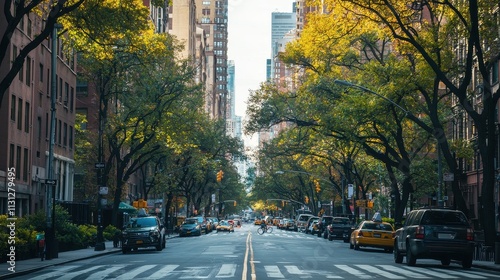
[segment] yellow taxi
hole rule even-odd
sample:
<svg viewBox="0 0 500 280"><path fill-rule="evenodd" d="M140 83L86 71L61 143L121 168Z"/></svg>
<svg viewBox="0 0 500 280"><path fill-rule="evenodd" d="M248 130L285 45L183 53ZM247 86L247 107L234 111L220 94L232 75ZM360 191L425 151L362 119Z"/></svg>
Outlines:
<svg viewBox="0 0 500 280"><path fill-rule="evenodd" d="M351 234L350 239L350 249L359 250L360 247L368 247L381 248L388 252L393 252L395 232L393 226L389 223L382 221L380 213L377 212L374 216L372 220L367 220L360 223L354 230Z"/></svg>

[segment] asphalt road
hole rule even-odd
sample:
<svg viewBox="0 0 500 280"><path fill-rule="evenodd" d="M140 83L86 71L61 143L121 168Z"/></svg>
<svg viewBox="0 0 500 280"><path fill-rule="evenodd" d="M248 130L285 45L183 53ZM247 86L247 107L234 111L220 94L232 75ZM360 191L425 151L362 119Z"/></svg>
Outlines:
<svg viewBox="0 0 500 280"><path fill-rule="evenodd" d="M298 232L281 231L276 229L270 234L266 233L262 235L257 234L257 226L245 223L242 228L237 228L234 233L213 232L199 237L188 237L168 239L167 248L162 251L151 249L142 249L126 254L118 253L46 268L36 272L12 279L31 279L35 280L58 279L237 279L245 280L270 279L500 279L500 275L492 271L475 268L464 270L458 263L453 263L449 266L442 266L439 261L429 260L418 260L416 267L409 267L404 264L395 264L392 255L379 249L364 249L357 251L349 249L349 245L341 240L330 241L319 237Z"/></svg>

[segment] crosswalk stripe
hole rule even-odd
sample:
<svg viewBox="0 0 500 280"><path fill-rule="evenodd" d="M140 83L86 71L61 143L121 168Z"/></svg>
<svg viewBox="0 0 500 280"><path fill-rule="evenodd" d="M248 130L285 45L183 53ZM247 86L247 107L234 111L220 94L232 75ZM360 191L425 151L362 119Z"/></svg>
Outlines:
<svg viewBox="0 0 500 280"><path fill-rule="evenodd" d="M465 277L468 279L487 279L487 278L482 276L469 273L456 271L450 270L446 270L446 274L447 273L459 276ZM433 269L431 270L438 271L444 272L444 270L440 269Z"/></svg>
<svg viewBox="0 0 500 280"><path fill-rule="evenodd" d="M266 273L268 277L279 278L284 278L284 276L281 272L278 266L277 266L271 265L273 266L264 266Z"/></svg>
<svg viewBox="0 0 500 280"><path fill-rule="evenodd" d="M389 279L406 279L406 277L396 275L387 271L382 270L375 267L371 265L355 265L358 267L365 270L369 271L370 273L374 273L382 276Z"/></svg>
<svg viewBox="0 0 500 280"><path fill-rule="evenodd" d="M49 273L44 274L36 277L32 277L29 279L38 280L44 280L48 278L56 277L57 276L61 276L63 273L64 272L75 268L79 266L66 266L58 269L57 271L53 271Z"/></svg>
<svg viewBox="0 0 500 280"><path fill-rule="evenodd" d="M392 272L402 274L411 278L424 279L429 279L429 277L428 276L417 273L403 269L397 266L391 265L378 265L378 267L380 267Z"/></svg>
<svg viewBox="0 0 500 280"><path fill-rule="evenodd" d="M113 266L106 269L98 271L99 272L94 273L85 279L92 279L90 280L99 279L103 279L113 272L120 269L124 267L125 266Z"/></svg>
<svg viewBox="0 0 500 280"><path fill-rule="evenodd" d="M373 277L371 276L366 274L356 269L352 268L347 265L336 265L334 266L349 273L362 279L369 279Z"/></svg>
<svg viewBox="0 0 500 280"><path fill-rule="evenodd" d="M161 279L166 277L171 272L176 269L180 265L166 265L166 266L162 268L153 274L148 276L147 279Z"/></svg>
<svg viewBox="0 0 500 280"><path fill-rule="evenodd" d="M236 264L223 264L218 273L216 277L219 278L225 278L234 277L236 270Z"/></svg>
<svg viewBox="0 0 500 280"><path fill-rule="evenodd" d="M303 275L308 274L306 273L305 273L296 266L289 266L285 265L285 267L290 274Z"/></svg>
<svg viewBox="0 0 500 280"><path fill-rule="evenodd" d="M99 265L97 266L89 267L89 268L65 274L64 273L62 278L66 279L70 279L77 276L81 276L80 275L91 271L98 270L102 267L103 267L103 265Z"/></svg>
<svg viewBox="0 0 500 280"><path fill-rule="evenodd" d="M127 273L120 275L115 279L124 280L134 279L137 275L141 274L141 273L153 268L156 265L145 265L138 267L131 271L127 271Z"/></svg>
<svg viewBox="0 0 500 280"><path fill-rule="evenodd" d="M447 279L456 278L456 276L449 275L435 271L430 270L427 268L409 267L406 268L420 273L431 275L431 276L440 278Z"/></svg>

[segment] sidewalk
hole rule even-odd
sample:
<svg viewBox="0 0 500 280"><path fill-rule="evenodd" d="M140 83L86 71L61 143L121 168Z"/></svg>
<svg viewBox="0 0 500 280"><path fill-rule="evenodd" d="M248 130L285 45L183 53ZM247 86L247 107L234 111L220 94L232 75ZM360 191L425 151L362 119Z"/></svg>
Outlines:
<svg viewBox="0 0 500 280"><path fill-rule="evenodd" d="M12 267L7 263L0 263L0 279L6 279L23 275L51 266L58 265L70 262L94 257L114 253L121 252L121 248L114 248L112 240L105 242L105 250L101 251L95 251L93 247L89 247L89 248L71 251L61 252L58 253L58 258L54 258L50 260L45 260L43 261L39 258L16 261L15 266L15 272L8 270Z"/></svg>
<svg viewBox="0 0 500 280"><path fill-rule="evenodd" d="M46 260L42 261L38 258L16 261L15 265L14 272L10 271L11 267L8 263L0 263L0 279L7 279L27 274L51 266L63 264L71 262L95 257L115 253L121 252L121 247L113 248L113 241L105 241L105 250L100 251L96 251L93 247L77 250L62 252L58 252L58 258L54 258L50 260ZM171 235L167 235L167 240L178 236L176 233Z"/></svg>
<svg viewBox="0 0 500 280"><path fill-rule="evenodd" d="M10 265L7 263L0 264L0 279L7 279L27 274L51 266L63 264L71 262L109 254L121 252L121 247L115 248L114 249L112 240L105 242L105 250L101 251L95 251L93 247L77 250L58 253L58 257L51 260L47 260L41 261L40 258L16 261L15 272L9 271ZM500 272L500 264L495 264L494 262L484 261L473 261L472 266L478 268L492 270ZM175 234L166 237L169 239L178 236Z"/></svg>

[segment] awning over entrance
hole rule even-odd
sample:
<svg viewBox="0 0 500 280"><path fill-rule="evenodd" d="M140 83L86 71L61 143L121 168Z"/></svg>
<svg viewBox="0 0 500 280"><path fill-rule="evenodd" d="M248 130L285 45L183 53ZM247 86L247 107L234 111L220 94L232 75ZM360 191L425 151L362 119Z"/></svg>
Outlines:
<svg viewBox="0 0 500 280"><path fill-rule="evenodd" d="M119 211L124 212L131 214L138 212L136 211L138 210L134 207L124 202L120 202L119 207Z"/></svg>

